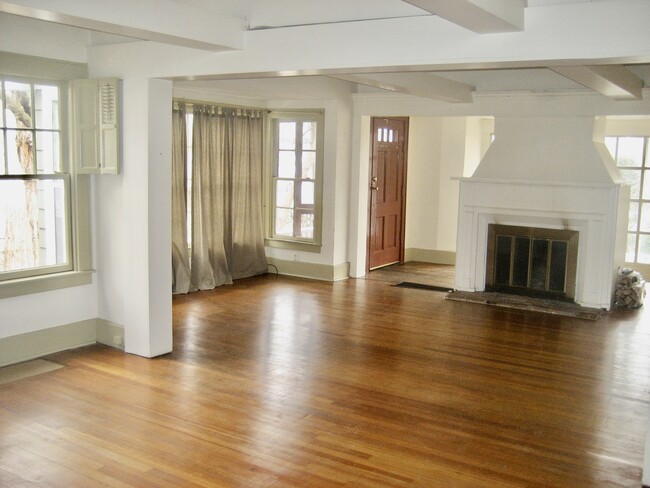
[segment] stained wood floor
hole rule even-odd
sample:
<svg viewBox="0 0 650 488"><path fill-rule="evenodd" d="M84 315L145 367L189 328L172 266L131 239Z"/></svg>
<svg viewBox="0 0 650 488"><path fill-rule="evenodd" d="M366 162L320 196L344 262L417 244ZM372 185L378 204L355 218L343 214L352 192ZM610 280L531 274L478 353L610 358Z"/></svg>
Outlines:
<svg viewBox="0 0 650 488"><path fill-rule="evenodd" d="M65 368L0 386L0 487L332 487L341 486L370 487L639 487L650 389L650 321L646 311L618 311L594 322L446 301L443 293L393 287L379 280L349 280L332 284L269 276L239 281L236 285L174 298L174 353L151 361L97 345L47 357Z"/></svg>

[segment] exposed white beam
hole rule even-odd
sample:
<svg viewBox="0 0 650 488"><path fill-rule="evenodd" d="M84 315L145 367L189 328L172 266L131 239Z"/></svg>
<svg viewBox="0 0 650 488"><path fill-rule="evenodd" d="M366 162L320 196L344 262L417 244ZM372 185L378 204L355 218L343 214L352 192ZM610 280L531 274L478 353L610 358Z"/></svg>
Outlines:
<svg viewBox="0 0 650 488"><path fill-rule="evenodd" d="M30 18L101 32L185 47L215 51L238 49L243 47L244 28L243 21L175 3L168 0L141 0L130 2L118 0L14 0L8 1L0 0L0 12Z"/></svg>
<svg viewBox="0 0 650 488"><path fill-rule="evenodd" d="M643 81L624 66L620 65L595 65L593 66L563 66L549 67L551 70L604 95L617 100L642 100Z"/></svg>
<svg viewBox="0 0 650 488"><path fill-rule="evenodd" d="M404 1L470 30L480 34L491 33L520 31L524 30L524 9L526 5L526 0L404 0Z"/></svg>
<svg viewBox="0 0 650 488"><path fill-rule="evenodd" d="M350 74L330 75L333 78L382 89L441 101L461 103L472 103L472 92L475 88L466 84L454 81L428 73L373 73L371 74Z"/></svg>

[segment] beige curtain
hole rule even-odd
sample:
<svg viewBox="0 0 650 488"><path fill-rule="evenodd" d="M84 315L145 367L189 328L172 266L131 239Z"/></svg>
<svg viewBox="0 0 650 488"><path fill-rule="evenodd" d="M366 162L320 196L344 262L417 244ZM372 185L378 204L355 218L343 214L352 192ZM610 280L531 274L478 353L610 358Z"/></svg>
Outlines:
<svg viewBox="0 0 650 488"><path fill-rule="evenodd" d="M204 290L231 283L233 278L237 279L267 272L262 223L262 137L263 117L258 111L238 110L194 105L192 201L193 224L192 231L191 287Z"/></svg>
<svg viewBox="0 0 650 488"><path fill-rule="evenodd" d="M187 234L186 177L186 160L187 155L186 132L186 109L185 104L175 104L172 117L173 129L172 136L173 140L172 147L172 292L176 294L190 292L190 272Z"/></svg>
<svg viewBox="0 0 650 488"><path fill-rule="evenodd" d="M264 273L268 270L265 254L262 209L262 163L262 135L264 122L261 114L248 111L244 114L233 116L232 150L231 193L230 203L231 235L229 262L233 278L237 279Z"/></svg>

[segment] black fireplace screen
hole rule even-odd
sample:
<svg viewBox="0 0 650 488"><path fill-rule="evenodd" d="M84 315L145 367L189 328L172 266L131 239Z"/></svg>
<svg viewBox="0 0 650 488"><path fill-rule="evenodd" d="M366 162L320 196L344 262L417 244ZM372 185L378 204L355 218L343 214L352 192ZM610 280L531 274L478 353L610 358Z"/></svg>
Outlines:
<svg viewBox="0 0 650 488"><path fill-rule="evenodd" d="M559 298L573 298L575 294L575 276L577 253L577 242L578 232L572 231L498 225L489 225L489 232L486 289L516 293L521 293Z"/></svg>

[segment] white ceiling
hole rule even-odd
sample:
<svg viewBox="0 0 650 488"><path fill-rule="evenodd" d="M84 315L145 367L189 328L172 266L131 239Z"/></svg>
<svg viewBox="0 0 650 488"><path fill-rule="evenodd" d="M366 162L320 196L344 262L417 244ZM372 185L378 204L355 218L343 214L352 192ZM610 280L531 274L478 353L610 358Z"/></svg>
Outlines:
<svg viewBox="0 0 650 488"><path fill-rule="evenodd" d="M245 24L248 29L278 29L284 27L330 23L369 21L400 17L431 16L431 13L401 0L262 0L170 0L169 6L177 7L179 15L188 10L214 13L215 18L236 20ZM501 92L534 92L541 93L586 90L584 86L543 66L514 69L488 69L457 71L434 71L429 74L448 81L471 86L475 94ZM174 82L180 87L199 89L219 94L255 98L279 99L316 97L323 82L323 77L316 76L309 78L278 78L220 79L210 80L205 77L200 81L180 81ZM93 30L92 23L85 29L60 22L57 28L78 32L85 32L86 46L133 42L140 39L116 35L121 32L118 25L110 34ZM507 0L501 1L523 2L527 9L541 8L553 5L587 3L603 0ZM376 86L383 86L381 82L367 86L346 81L327 79L328 84L354 91L365 92L383 91ZM646 86L650 86L650 65L625 65ZM42 17L36 15L29 19L21 17L21 22L32 22L36 31L43 27L44 20L35 20ZM397 86L393 90L409 93L409 87ZM376 79L382 75L366 74ZM1 12L0 17L4 16L18 18ZM427 78L414 74L421 81Z"/></svg>
<svg viewBox="0 0 650 488"><path fill-rule="evenodd" d="M209 10L219 14L237 18L247 21L249 29L272 28L302 25L309 25L338 22L346 22L427 15L433 15L426 11L400 0L240 0L172 0L177 3ZM586 3L599 0L528 0L527 4L529 8L552 5L578 3Z"/></svg>
<svg viewBox="0 0 650 488"><path fill-rule="evenodd" d="M330 0L326 2L319 0L173 0L179 3L243 19L250 29L276 28L327 23L364 21L390 18L433 15L428 12L402 0ZM489 69L485 70L433 72L435 76L473 86L475 93L515 92L530 92L541 93L586 90L584 86L544 67L521 69ZM219 94L244 96L256 98L284 98L288 95L298 98L309 97L309 89L305 93L297 88L296 79L260 79L199 81L191 82L177 82L178 86L198 88ZM528 9L565 4L586 3L599 0L528 0L526 4ZM650 86L650 65L628 66L633 73L643 80L645 86ZM355 89L360 92L381 92L379 88L359 84ZM301 87L310 81L301 80Z"/></svg>

